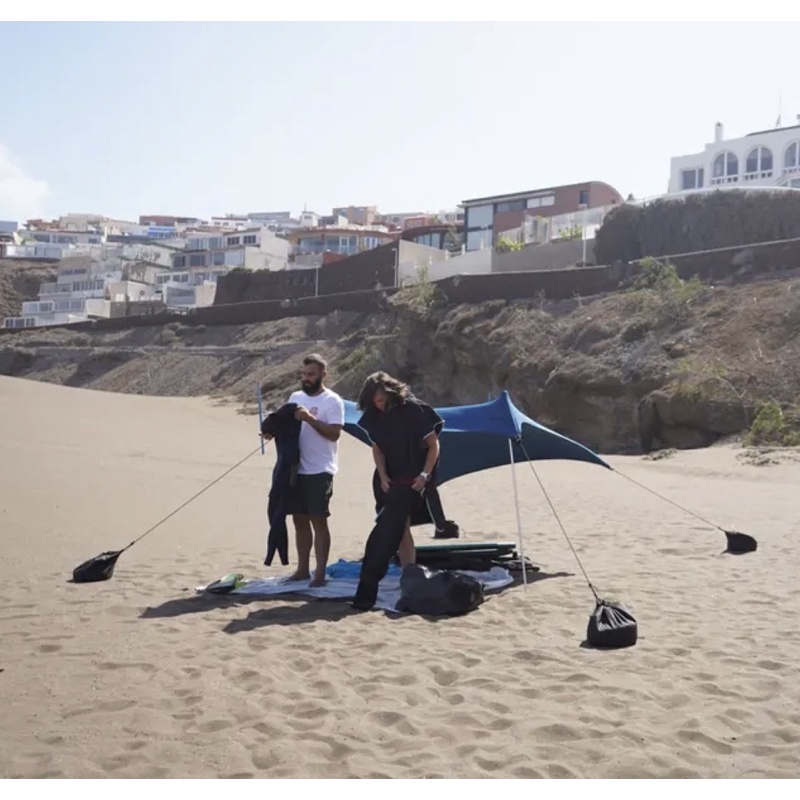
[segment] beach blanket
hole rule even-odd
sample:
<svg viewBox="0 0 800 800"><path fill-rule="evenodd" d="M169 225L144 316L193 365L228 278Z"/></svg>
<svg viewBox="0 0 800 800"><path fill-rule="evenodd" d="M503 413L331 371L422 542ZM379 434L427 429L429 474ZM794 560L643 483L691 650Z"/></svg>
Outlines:
<svg viewBox="0 0 800 800"><path fill-rule="evenodd" d="M262 597L296 594L319 599L340 600L348 600L354 597L357 589L361 566L360 562L339 561L326 569L327 581L323 587L309 587L308 580L290 581L285 577L255 578L238 581L236 586L229 594ZM401 569L393 564L379 585L378 597L375 608L394 612L401 594L400 585ZM485 572L458 571L480 580L485 592L496 591L513 583L513 578L507 570L501 567L496 566ZM197 592L202 594L210 584L196 587Z"/></svg>

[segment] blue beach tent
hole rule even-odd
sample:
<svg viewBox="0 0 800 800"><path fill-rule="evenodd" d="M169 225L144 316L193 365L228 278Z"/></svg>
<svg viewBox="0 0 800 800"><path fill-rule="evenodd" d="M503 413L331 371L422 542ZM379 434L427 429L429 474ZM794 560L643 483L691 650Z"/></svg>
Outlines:
<svg viewBox="0 0 800 800"><path fill-rule="evenodd" d="M438 474L439 485L461 476L494 467L530 460L575 460L599 465L610 469L609 465L591 450L577 442L545 427L525 415L515 407L507 391L503 391L495 400L481 404L435 408L445 422L440 438L442 449ZM345 431L369 445L367 433L356 424L362 414L353 401L345 401Z"/></svg>
<svg viewBox="0 0 800 800"><path fill-rule="evenodd" d="M435 408L444 421L444 427L440 435L441 451L438 478L439 485L461 476L503 465L511 465L517 520L520 556L524 558L515 466L517 462L543 460L573 460L594 464L611 469L607 463L587 447L543 426L527 416L515 407L507 391L503 391L496 399L480 404ZM345 401L345 431L366 444L370 441L365 431L357 425L361 413L353 401ZM523 580L527 582L526 570L523 570Z"/></svg>

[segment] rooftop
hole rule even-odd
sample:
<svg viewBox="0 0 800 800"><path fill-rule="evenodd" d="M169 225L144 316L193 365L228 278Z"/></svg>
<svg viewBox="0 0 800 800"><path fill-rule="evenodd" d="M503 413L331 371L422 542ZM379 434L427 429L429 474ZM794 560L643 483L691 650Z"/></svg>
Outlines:
<svg viewBox="0 0 800 800"><path fill-rule="evenodd" d="M603 182L593 181L587 181L578 183L541 188L525 191L499 195L489 196L465 200L461 204L463 207L494 202L500 202L518 199L522 199L550 193L565 189L581 187L588 187L593 184L598 184Z"/></svg>
<svg viewBox="0 0 800 800"><path fill-rule="evenodd" d="M751 133L745 135L748 137L759 136L770 133L774 133L793 130L800 130L800 124L792 125L793 126L779 127L758 131Z"/></svg>

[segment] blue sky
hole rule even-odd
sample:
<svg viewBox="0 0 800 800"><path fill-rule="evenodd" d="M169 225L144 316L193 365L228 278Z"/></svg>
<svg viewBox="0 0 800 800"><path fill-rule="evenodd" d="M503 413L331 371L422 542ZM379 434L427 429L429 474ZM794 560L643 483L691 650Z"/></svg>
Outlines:
<svg viewBox="0 0 800 800"><path fill-rule="evenodd" d="M775 125L781 95L783 124L792 124L800 110L797 50L799 23L263 23L0 23L0 74L5 75L0 133L0 219L90 211L129 220L144 212L207 216L232 212L312 209L326 214L333 205L372 204L386 212L447 209L467 198L585 180L606 180L625 195L648 196L666 191L670 156L697 151L713 138L714 122L722 120L730 137Z"/></svg>

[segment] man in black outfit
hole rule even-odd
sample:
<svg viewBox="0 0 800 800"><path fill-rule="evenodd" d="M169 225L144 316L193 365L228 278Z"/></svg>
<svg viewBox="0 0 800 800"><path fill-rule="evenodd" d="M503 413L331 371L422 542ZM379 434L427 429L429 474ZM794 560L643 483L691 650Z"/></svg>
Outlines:
<svg viewBox="0 0 800 800"><path fill-rule="evenodd" d="M354 609L366 610L374 606L380 580L384 577L394 553L399 553L402 567L415 562L415 550L410 528L412 518L421 513L429 513L425 505L425 492L431 486L435 486L436 472L440 450L438 436L444 423L434 409L413 397L406 385L384 372L378 372L367 377L358 399L358 407L363 412L358 424L368 435L372 443L377 476L375 491L378 508L377 520L366 545L359 584L353 604Z"/></svg>

